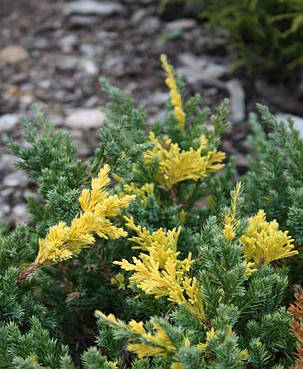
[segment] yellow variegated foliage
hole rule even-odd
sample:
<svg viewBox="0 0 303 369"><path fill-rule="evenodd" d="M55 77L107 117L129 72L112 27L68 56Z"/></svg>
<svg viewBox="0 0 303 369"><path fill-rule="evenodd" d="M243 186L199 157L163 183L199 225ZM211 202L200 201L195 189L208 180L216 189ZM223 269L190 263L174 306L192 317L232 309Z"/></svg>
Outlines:
<svg viewBox="0 0 303 369"><path fill-rule="evenodd" d="M199 343L197 346L204 354L208 355L210 347L209 348L209 343L212 339L216 339L217 337L216 333L213 327L207 332L206 333L206 342L204 343ZM241 350L238 357L239 360L243 361L247 360L248 355L248 351L245 349L243 350ZM234 336L235 334L232 329L232 325L228 325L226 331L226 335L229 336Z"/></svg>
<svg viewBox="0 0 303 369"><path fill-rule="evenodd" d="M161 326L161 325L156 322L152 319L151 323L156 333L153 334L146 332L141 321L140 326L144 330L140 333L141 337L148 343L133 343L128 345L128 350L137 354L141 358L147 356L166 356L169 354L176 353L177 349L173 344L165 331ZM131 321L128 326L129 326L131 330L134 326L140 324L134 321Z"/></svg>
<svg viewBox="0 0 303 369"><path fill-rule="evenodd" d="M252 274L258 270L255 266L256 266L254 262L251 262L244 260L244 265L246 266L246 270L245 273L247 276L251 276Z"/></svg>
<svg viewBox="0 0 303 369"><path fill-rule="evenodd" d="M131 182L130 184L126 184L123 186L123 190L122 195L123 193L128 194L134 194L140 198L142 204L146 205L147 201L147 196L150 195L154 194L154 184L152 183L147 183L142 186L143 187L138 187L134 184L136 183Z"/></svg>
<svg viewBox="0 0 303 369"><path fill-rule="evenodd" d="M230 242L235 238L235 229L239 226L240 222L239 220L236 220L237 210L237 204L241 191L241 183L238 183L235 190L232 194L232 197L231 208L227 213L225 216L225 222L224 226L223 233L224 234L226 239Z"/></svg>
<svg viewBox="0 0 303 369"><path fill-rule="evenodd" d="M260 210L254 217L249 218L249 224L246 231L246 234L241 237L240 240L244 248L244 255L247 261L253 261L257 267L261 267L262 264L268 264L272 261L292 256L298 254L298 251L294 250L293 239L288 235L288 231L282 232L279 228L279 224L275 221L267 222L264 210Z"/></svg>
<svg viewBox="0 0 303 369"><path fill-rule="evenodd" d="M121 273L116 274L113 278L112 276L110 283L113 285L117 286L119 290L120 289L125 289L126 285L125 287L125 278L123 274Z"/></svg>
<svg viewBox="0 0 303 369"><path fill-rule="evenodd" d="M135 247L147 252L145 253L140 253L139 258L133 257L133 264L124 259L120 261L113 262L126 270L135 272L129 279L146 293L152 295L158 298L165 296L171 301L179 305L183 305L200 319L204 320L204 313L200 293L200 287L196 278L190 278L186 276L190 268L194 261L191 258L191 252L185 260L178 260L179 252L177 252L177 241L182 227L165 232L162 228L150 234L145 227L135 225L133 219L126 217L128 227L135 231L138 235L128 239L136 243Z"/></svg>
<svg viewBox="0 0 303 369"><path fill-rule="evenodd" d="M149 150L144 153L144 160L146 165L150 165L156 158L159 160L159 168L156 177L157 182L168 189L172 188L174 184L190 179L196 181L207 176L208 173L216 171L224 167L222 162L225 158L225 153L215 150L209 151L206 155L202 156L202 152L206 149L208 143L205 136L200 136L200 146L196 151L192 148L188 151L181 151L177 143L173 144L169 138L165 137L162 143L156 138L153 132L151 132L149 138L154 145L153 149Z"/></svg>
<svg viewBox="0 0 303 369"><path fill-rule="evenodd" d="M172 68L170 67L168 63L167 58L165 55L161 55L161 61L167 75L167 77L165 81L170 90L171 104L173 105L174 109L174 114L177 120L179 127L180 131L183 132L185 127L186 115L183 110L182 106L182 102L181 95L178 90L176 82Z"/></svg>
<svg viewBox="0 0 303 369"><path fill-rule="evenodd" d="M176 363L172 363L171 368L172 369L183 369L183 368L180 362L174 362Z"/></svg>
<svg viewBox="0 0 303 369"><path fill-rule="evenodd" d="M128 344L128 350L137 354L141 358L151 356L166 356L177 353L177 349L161 325L153 319L149 320L154 331L153 333L148 332L144 327L143 322L137 322L133 319L127 324L116 318L111 314L107 316L100 311L96 311L96 315L101 321L114 328L127 332L132 343Z"/></svg>
<svg viewBox="0 0 303 369"><path fill-rule="evenodd" d="M95 239L93 235L95 232L99 237L115 239L126 236L127 232L120 228L113 225L108 217L114 217L119 214L120 210L127 207L129 202L136 197L128 195L120 198L116 195L112 196L105 190L110 181L108 176L110 168L107 164L100 171L97 178L92 178L91 190L87 189L83 190L78 200L81 206L82 211L72 222L69 227L63 222L59 222L57 225L50 227L49 232L44 239L39 239L39 252L35 262L36 266L45 263L55 263L60 262L80 253L81 249L94 243Z"/></svg>
<svg viewBox="0 0 303 369"><path fill-rule="evenodd" d="M208 345L209 340L216 338L216 334L214 329L213 327L208 331L206 333L206 342L204 343L199 343L197 346L200 350L204 352L209 348L209 343Z"/></svg>
<svg viewBox="0 0 303 369"><path fill-rule="evenodd" d="M185 223L187 217L187 213L183 208L180 212L179 210L178 216L179 216L180 223L183 224Z"/></svg>

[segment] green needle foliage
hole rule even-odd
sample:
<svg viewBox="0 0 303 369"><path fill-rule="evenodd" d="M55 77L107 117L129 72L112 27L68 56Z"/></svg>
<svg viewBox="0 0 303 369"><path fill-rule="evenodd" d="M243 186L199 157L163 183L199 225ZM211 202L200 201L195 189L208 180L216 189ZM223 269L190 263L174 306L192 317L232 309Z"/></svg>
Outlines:
<svg viewBox="0 0 303 369"><path fill-rule="evenodd" d="M219 151L220 139L227 127L228 101L223 101L214 113L204 106L201 110L200 96L196 95L187 101L183 99L184 84L175 76L165 57L161 57L170 93L166 118L149 126L143 106L137 107L130 94L124 95L102 78L101 85L112 101L105 107L107 119L100 129L100 143L93 156L84 163L76 158L76 149L67 133L56 130L38 109L34 124L23 120L26 147L8 139L7 144L18 158L17 168L25 171L37 184L39 199L28 198L28 209L31 216L30 225L19 225L13 231L2 225L0 233L0 368L35 369L127 369L221 369L229 368L276 369L289 368L295 361L296 339L290 327L291 316L287 309L292 278L280 259L288 258L290 264L301 264L294 246L301 242L299 190L302 143L293 127L289 130L275 121L265 107L261 108L264 120L270 122L275 131L269 139L254 120L254 143L258 155L264 155L264 160L250 159L251 171L245 179L246 187L233 183L234 171L233 160L225 163L225 154ZM295 242L281 229L296 238ZM274 161L267 158L275 152Z"/></svg>

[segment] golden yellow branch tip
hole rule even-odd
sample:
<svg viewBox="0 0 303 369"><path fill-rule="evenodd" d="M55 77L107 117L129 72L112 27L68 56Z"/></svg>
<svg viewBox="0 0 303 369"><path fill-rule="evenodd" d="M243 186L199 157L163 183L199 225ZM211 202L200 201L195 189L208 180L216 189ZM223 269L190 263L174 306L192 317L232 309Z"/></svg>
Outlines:
<svg viewBox="0 0 303 369"><path fill-rule="evenodd" d="M178 90L172 67L168 64L167 58L166 55L162 54L160 58L161 61L164 69L166 71L167 77L165 81L167 86L169 87L170 91L171 102L174 108L174 114L176 118L181 132L183 132L185 127L186 115L182 107L182 100L181 95Z"/></svg>
<svg viewBox="0 0 303 369"><path fill-rule="evenodd" d="M154 145L153 150L147 150L144 154L144 160L146 165L151 165L155 159L158 159L159 163L158 171L155 180L161 185L170 190L177 183L190 179L196 181L205 177L210 173L219 170L225 166L222 162L225 158L225 153L215 150L210 151L203 155L203 151L207 148L208 142L204 134L200 138L200 146L196 151L192 148L187 151L181 151L177 143L172 143L170 139L164 136L162 143L155 136L153 132L150 132L149 139Z"/></svg>
<svg viewBox="0 0 303 369"><path fill-rule="evenodd" d="M91 189L84 189L81 194L78 200L81 207L81 212L72 221L70 227L64 222L59 222L57 225L50 227L49 231L45 238L39 240L39 252L34 264L41 266L45 263L50 264L60 262L79 254L82 249L89 246L95 242L94 234L106 239L110 238L115 239L126 236L127 232L122 228L114 226L109 218L117 216L121 209L128 207L129 202L135 198L135 196L127 195L120 197L108 193L106 187L110 182L109 175L110 167L106 164L100 171L97 177L92 179L91 185Z"/></svg>
<svg viewBox="0 0 303 369"><path fill-rule="evenodd" d="M264 210L260 210L254 217L249 218L249 224L245 234L240 239L244 249L244 255L247 262L254 262L259 269L264 264L268 264L273 261L299 254L298 251L294 249L293 239L288 235L288 231L284 231L279 230L279 225L276 220L269 222L266 221L266 216Z"/></svg>
<svg viewBox="0 0 303 369"><path fill-rule="evenodd" d="M141 252L138 258L134 256L131 263L124 259L121 261L115 261L114 264L120 265L125 271L132 271L135 273L130 277L130 281L135 283L138 287L146 293L155 296L155 298L166 297L172 302L184 306L202 321L205 318L200 291L200 286L196 278L190 278L187 275L193 262L191 253L183 260L178 259L177 243L181 228L165 231L161 228L150 234L145 227L135 225L133 219L126 217L127 222L127 226L136 232L138 236L134 236L128 239L136 244L134 247L146 252Z"/></svg>
<svg viewBox="0 0 303 369"><path fill-rule="evenodd" d="M231 195L232 199L231 203L231 207L225 216L225 221L224 226L223 233L226 239L230 242L235 238L235 229L240 225L240 221L236 219L237 213L237 205L241 192L241 183L238 183L235 189L232 193Z"/></svg>

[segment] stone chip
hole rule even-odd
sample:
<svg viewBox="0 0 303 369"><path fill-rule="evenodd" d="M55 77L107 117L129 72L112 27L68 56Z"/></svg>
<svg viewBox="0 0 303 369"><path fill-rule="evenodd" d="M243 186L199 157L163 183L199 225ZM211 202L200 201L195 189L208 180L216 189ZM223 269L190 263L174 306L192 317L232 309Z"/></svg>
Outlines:
<svg viewBox="0 0 303 369"><path fill-rule="evenodd" d="M90 0L82 0L78 1L73 1L66 4L64 8L64 15L77 14L86 15L91 14L95 14L103 16L107 16L111 15L115 13L119 13L123 12L124 8L121 4L114 2L101 2Z"/></svg>
<svg viewBox="0 0 303 369"><path fill-rule="evenodd" d="M105 118L106 117L104 113L97 109L79 109L79 110L72 111L70 115L68 115L65 121L65 125L70 128L74 129L78 129L85 130L92 128L100 128Z"/></svg>
<svg viewBox="0 0 303 369"><path fill-rule="evenodd" d="M26 60L29 59L29 54L27 50L21 46L17 45L14 45L6 47L0 51L0 63L12 64L16 64Z"/></svg>

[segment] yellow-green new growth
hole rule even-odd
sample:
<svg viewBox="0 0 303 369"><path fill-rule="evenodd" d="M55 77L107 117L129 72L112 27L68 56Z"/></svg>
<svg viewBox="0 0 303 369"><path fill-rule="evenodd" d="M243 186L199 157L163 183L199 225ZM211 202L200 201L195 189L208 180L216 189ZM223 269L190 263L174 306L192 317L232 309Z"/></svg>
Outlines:
<svg viewBox="0 0 303 369"><path fill-rule="evenodd" d="M129 263L127 260L117 261L113 263L120 265L124 270L136 272L129 279L146 293L152 295L158 298L165 296L172 302L184 306L201 320L205 318L200 291L200 287L196 278L190 278L186 276L193 262L191 252L185 260L178 260L177 243L181 228L171 230L171 231L164 232L162 228L150 234L145 227L136 226L132 218L125 217L127 221L127 226L136 232L138 235L128 239L137 245L133 248L137 248L147 252L145 253L140 253L139 258L133 257L133 263Z"/></svg>
<svg viewBox="0 0 303 369"><path fill-rule="evenodd" d="M173 71L171 67L168 63L167 58L165 55L161 55L161 60L163 67L166 71L167 77L165 81L167 86L170 88L170 92L171 102L174 108L174 114L178 122L179 127L181 132L183 132L185 127L186 115L182 107L182 102L181 95L178 90L176 82Z"/></svg>
<svg viewBox="0 0 303 369"><path fill-rule="evenodd" d="M87 189L83 190L78 200L83 211L76 217L72 221L71 225L67 226L65 222L59 222L57 225L50 227L49 232L44 239L39 239L39 252L34 265L41 265L45 263L56 263L70 258L80 253L81 249L95 243L94 232L101 238L109 239L107 238L115 239L126 236L127 232L121 228L114 226L111 222L109 218L118 215L121 209L127 207L130 201L136 197L127 195L120 198L116 195L111 195L105 190L110 181L108 176L110 168L107 164L100 171L97 178L92 178L91 190Z"/></svg>
<svg viewBox="0 0 303 369"><path fill-rule="evenodd" d="M216 340L218 338L215 330L213 327L207 332L206 333L206 342L204 343L198 343L197 346L206 356L210 356L211 352L210 351L210 343L212 340ZM240 351L238 358L239 360L243 361L247 360L248 355L248 351L245 349ZM226 336L235 336L235 334L232 329L232 325L228 325L226 329Z"/></svg>
<svg viewBox="0 0 303 369"><path fill-rule="evenodd" d="M233 191L231 196L232 198L231 204L231 208L227 213L225 216L225 221L224 226L223 233L226 239L230 242L235 238L235 229L239 226L240 222L239 220L236 220L237 210L237 204L241 191L241 183L238 183L236 187L235 191Z"/></svg>
<svg viewBox="0 0 303 369"><path fill-rule="evenodd" d="M123 190L121 193L122 195L127 194L134 194L140 198L141 199L141 203L145 205L147 204L148 196L154 194L154 184L152 183L147 183L140 187L138 187L134 184L136 183L131 182L130 184L126 184L123 186Z"/></svg>
<svg viewBox="0 0 303 369"><path fill-rule="evenodd" d="M164 356L164 357L176 355L178 350L162 326L154 319L149 320L153 330L151 333L146 330L142 321L139 322L132 320L127 324L120 320L115 318L113 314L107 316L102 312L97 310L95 314L102 322L117 330L127 334L131 343L127 345L128 350L137 354L139 358L157 356ZM173 369L182 369L180 362L174 362L171 367ZM189 346L190 342L186 338L183 346Z"/></svg>
<svg viewBox="0 0 303 369"><path fill-rule="evenodd" d="M157 157L159 161L159 168L156 177L157 182L168 189L172 188L174 184L191 179L196 181L207 176L208 173L216 171L224 167L222 162L225 158L225 153L216 150L209 151L206 155L202 156L202 152L206 149L208 143L205 136L200 136L200 146L196 151L192 148L188 151L181 151L177 143L174 145L168 137L164 138L162 143L156 138L153 132L151 132L149 138L154 145L153 149L149 150L144 153L144 160L146 165L150 165Z"/></svg>
<svg viewBox="0 0 303 369"><path fill-rule="evenodd" d="M249 225L246 231L246 234L241 237L240 240L244 248L244 255L247 261L253 261L257 267L261 267L262 264L268 264L272 261L292 256L298 254L298 250L294 250L293 239L288 235L288 231L282 232L279 228L279 224L275 221L267 222L264 210L260 210L254 217L249 218Z"/></svg>

